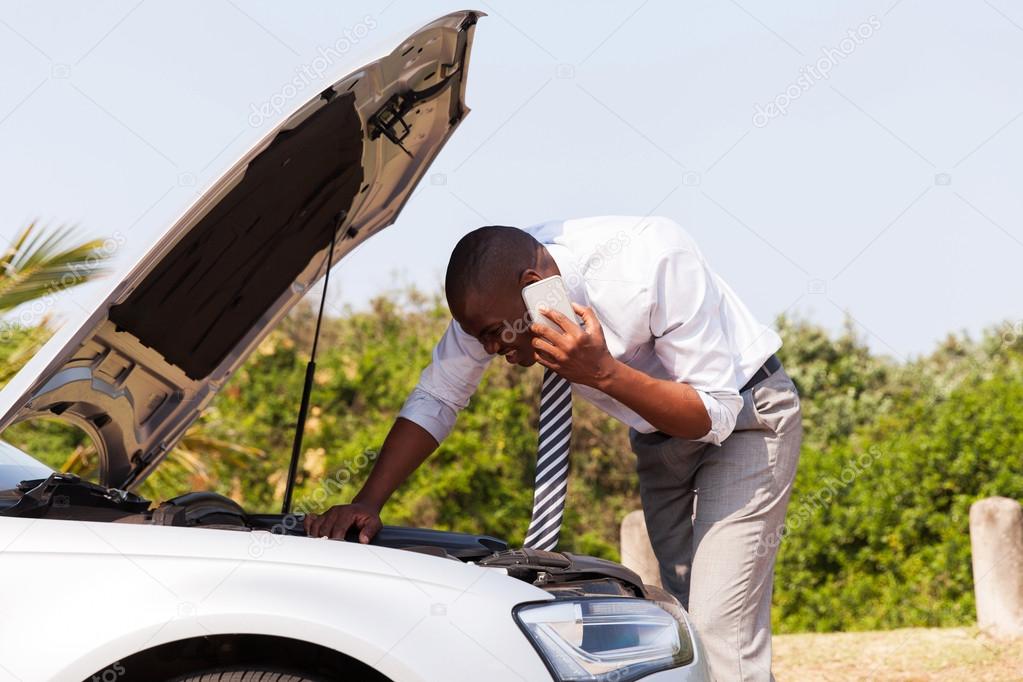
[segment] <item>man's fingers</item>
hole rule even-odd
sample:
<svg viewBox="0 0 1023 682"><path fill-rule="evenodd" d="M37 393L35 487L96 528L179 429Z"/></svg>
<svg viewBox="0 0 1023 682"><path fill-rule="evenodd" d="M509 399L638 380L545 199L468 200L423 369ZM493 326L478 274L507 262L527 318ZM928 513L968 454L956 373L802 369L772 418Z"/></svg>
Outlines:
<svg viewBox="0 0 1023 682"><path fill-rule="evenodd" d="M366 518L361 525L362 527L359 536L359 542L363 544L368 544L381 528L382 526L381 522L377 519L371 518Z"/></svg>
<svg viewBox="0 0 1023 682"><path fill-rule="evenodd" d="M316 533L315 537L319 538L328 536L335 520L334 514L330 509L328 512L324 514L316 528Z"/></svg>
<svg viewBox="0 0 1023 682"><path fill-rule="evenodd" d="M536 338L532 340L532 345L535 350L556 361L560 362L564 362L567 358L566 354L559 348L555 345L541 338Z"/></svg>
<svg viewBox="0 0 1023 682"><path fill-rule="evenodd" d="M347 509L343 509L336 513L326 526L320 530L320 537L325 536L334 539L343 539L353 521L353 513Z"/></svg>
<svg viewBox="0 0 1023 682"><path fill-rule="evenodd" d="M330 522L329 509L327 514L317 516L313 523L312 530L308 535L317 538L322 536L324 527Z"/></svg>
<svg viewBox="0 0 1023 682"><path fill-rule="evenodd" d="M564 333L574 335L579 329L578 325L572 320L558 311L544 306L540 306L540 313L556 324L562 329Z"/></svg>
<svg viewBox="0 0 1023 682"><path fill-rule="evenodd" d="M552 343L555 343L559 337L563 335L559 330L556 330L540 322L533 322L530 326L530 330L535 336L543 338Z"/></svg>
<svg viewBox="0 0 1023 682"><path fill-rule="evenodd" d="M359 542L366 543L370 542L382 526L379 516L375 511L367 511L362 505L354 504L333 506L321 515L309 513L305 515L304 524L307 537L336 539L345 540L350 530L358 531Z"/></svg>
<svg viewBox="0 0 1023 682"><path fill-rule="evenodd" d="M323 517L318 514L306 513L305 523L304 523L307 536L312 537L318 537L317 533L323 522Z"/></svg>
<svg viewBox="0 0 1023 682"><path fill-rule="evenodd" d="M535 354L538 363L544 367L550 369L555 372L558 373L561 368L561 363L539 352Z"/></svg>
<svg viewBox="0 0 1023 682"><path fill-rule="evenodd" d="M581 317L586 328L586 332L590 333L599 327L599 323L591 307L579 305L573 302L572 305L574 311Z"/></svg>

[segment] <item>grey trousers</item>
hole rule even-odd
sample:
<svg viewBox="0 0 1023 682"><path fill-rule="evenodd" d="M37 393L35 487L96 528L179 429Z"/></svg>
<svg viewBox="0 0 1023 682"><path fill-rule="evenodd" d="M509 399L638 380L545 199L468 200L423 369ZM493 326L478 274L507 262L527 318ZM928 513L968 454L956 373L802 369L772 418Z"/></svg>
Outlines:
<svg viewBox="0 0 1023 682"><path fill-rule="evenodd" d="M774 563L798 461L802 434L799 394L783 368L742 394L744 401L733 432L720 447L659 434L643 434L630 429L630 442L636 455L641 495L648 532L660 567L663 586L686 606L705 648L713 677L722 682L772 679L770 613Z"/></svg>

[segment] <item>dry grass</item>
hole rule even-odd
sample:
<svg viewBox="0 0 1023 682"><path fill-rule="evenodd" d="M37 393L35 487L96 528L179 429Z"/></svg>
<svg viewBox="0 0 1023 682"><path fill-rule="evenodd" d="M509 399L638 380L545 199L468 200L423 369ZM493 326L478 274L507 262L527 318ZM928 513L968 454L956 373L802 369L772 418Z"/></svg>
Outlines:
<svg viewBox="0 0 1023 682"><path fill-rule="evenodd" d="M992 639L980 633L974 628L951 628L937 629L916 628L881 632L778 635L774 637L774 671L778 682L863 682L881 680L896 682L926 682L951 680L973 682L1015 682L1023 680L1023 640L1005 642Z"/></svg>

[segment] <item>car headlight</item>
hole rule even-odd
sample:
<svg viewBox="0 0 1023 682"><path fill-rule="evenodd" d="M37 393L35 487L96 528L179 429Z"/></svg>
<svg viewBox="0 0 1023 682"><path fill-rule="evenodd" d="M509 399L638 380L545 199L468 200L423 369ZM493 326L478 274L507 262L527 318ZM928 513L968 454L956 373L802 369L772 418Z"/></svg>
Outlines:
<svg viewBox="0 0 1023 682"><path fill-rule="evenodd" d="M656 671L677 667L691 662L694 657L693 643L684 614L676 603L623 598L583 598L572 600L558 601L522 605L515 610L515 617L558 681L605 681L626 682Z"/></svg>

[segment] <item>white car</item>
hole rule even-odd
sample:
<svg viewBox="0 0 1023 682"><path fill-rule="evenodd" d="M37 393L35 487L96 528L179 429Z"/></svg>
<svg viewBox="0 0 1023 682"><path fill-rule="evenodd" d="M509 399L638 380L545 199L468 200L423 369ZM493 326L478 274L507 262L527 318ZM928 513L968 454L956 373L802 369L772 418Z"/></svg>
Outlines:
<svg viewBox="0 0 1023 682"><path fill-rule="evenodd" d="M493 537L386 526L370 545L306 537L296 515L248 513L226 497L201 490L155 505L132 492L159 463L263 337L329 268L364 240L390 224L466 112L464 97L469 56L479 12L462 11L436 19L375 60L364 62L285 119L172 225L81 326L62 329L0 393L0 427L44 417L80 427L93 440L100 458L98 481L57 473L5 442L0 447L0 681L91 680L299 681L304 680L707 680L708 674L698 640L677 600L614 562L562 553L514 549Z"/></svg>

